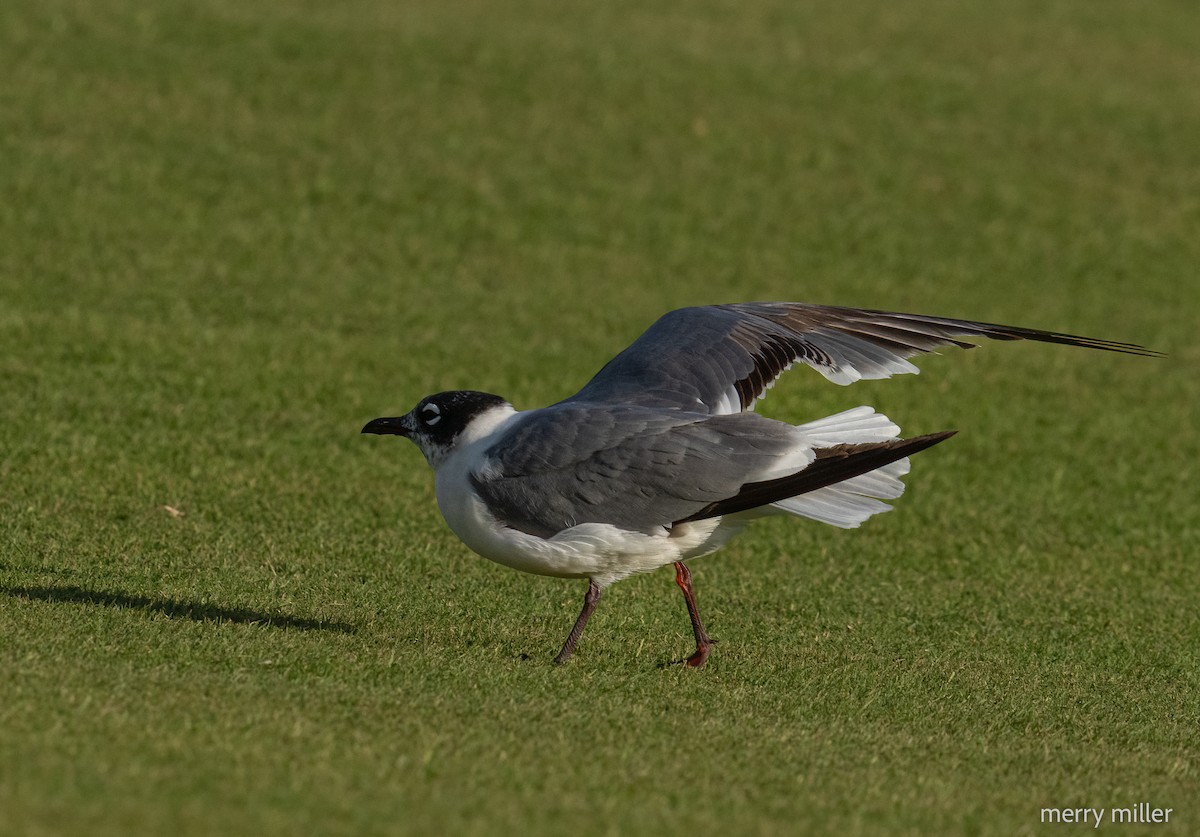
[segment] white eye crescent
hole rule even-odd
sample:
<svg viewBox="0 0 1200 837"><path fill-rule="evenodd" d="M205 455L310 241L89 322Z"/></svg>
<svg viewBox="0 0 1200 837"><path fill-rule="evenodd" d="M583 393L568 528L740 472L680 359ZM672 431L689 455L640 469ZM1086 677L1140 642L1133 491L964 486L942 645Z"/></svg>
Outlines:
<svg viewBox="0 0 1200 837"><path fill-rule="evenodd" d="M440 419L440 409L435 403L429 403L422 408L421 412L421 416L424 423L431 426L437 424Z"/></svg>

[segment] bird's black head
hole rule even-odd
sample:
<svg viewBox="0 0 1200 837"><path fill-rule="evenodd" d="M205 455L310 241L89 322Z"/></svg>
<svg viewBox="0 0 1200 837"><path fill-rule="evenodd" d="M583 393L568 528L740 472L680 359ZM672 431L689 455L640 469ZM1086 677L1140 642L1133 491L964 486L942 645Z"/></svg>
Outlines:
<svg viewBox="0 0 1200 837"><path fill-rule="evenodd" d="M434 468L464 439L464 434L483 417L511 413L512 409L508 402L498 396L476 391L448 391L425 397L405 416L377 418L363 427L361 433L400 435L411 439L421 450Z"/></svg>

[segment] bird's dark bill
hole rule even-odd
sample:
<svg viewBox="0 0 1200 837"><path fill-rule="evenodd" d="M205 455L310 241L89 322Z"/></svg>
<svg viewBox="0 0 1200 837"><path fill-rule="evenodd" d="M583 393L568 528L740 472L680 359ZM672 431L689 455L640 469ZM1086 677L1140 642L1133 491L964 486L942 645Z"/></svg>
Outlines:
<svg viewBox="0 0 1200 837"><path fill-rule="evenodd" d="M405 417L383 417L372 420L362 428L361 433L366 434L393 435L409 436L411 429Z"/></svg>

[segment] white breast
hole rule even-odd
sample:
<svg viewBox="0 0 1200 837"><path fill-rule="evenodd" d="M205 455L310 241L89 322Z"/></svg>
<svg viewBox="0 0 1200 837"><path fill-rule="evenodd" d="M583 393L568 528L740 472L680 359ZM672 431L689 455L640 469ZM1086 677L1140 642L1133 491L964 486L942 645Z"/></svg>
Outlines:
<svg viewBox="0 0 1200 837"><path fill-rule="evenodd" d="M440 463L435 473L436 496L440 511L453 532L472 550L490 560L524 572L561 577L594 578L603 585L634 574L651 571L665 564L708 553L722 546L741 526L722 526L719 518L681 525L672 532L653 535L626 531L604 523L586 523L571 527L547 539L509 528L494 517L472 487L470 477L484 462L486 450L519 414L510 411L481 432L473 433Z"/></svg>

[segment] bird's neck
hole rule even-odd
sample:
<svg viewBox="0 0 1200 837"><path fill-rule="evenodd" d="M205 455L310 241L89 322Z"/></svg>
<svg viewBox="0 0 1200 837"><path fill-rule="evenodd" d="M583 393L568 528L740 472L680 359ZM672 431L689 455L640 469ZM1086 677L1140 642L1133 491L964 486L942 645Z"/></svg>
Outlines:
<svg viewBox="0 0 1200 837"><path fill-rule="evenodd" d="M509 403L503 403L478 414L466 425L450 447L422 447L422 451L431 466L438 472L449 460L458 458L463 455L472 456L475 449L482 444L490 444L492 439L500 434L518 413Z"/></svg>

